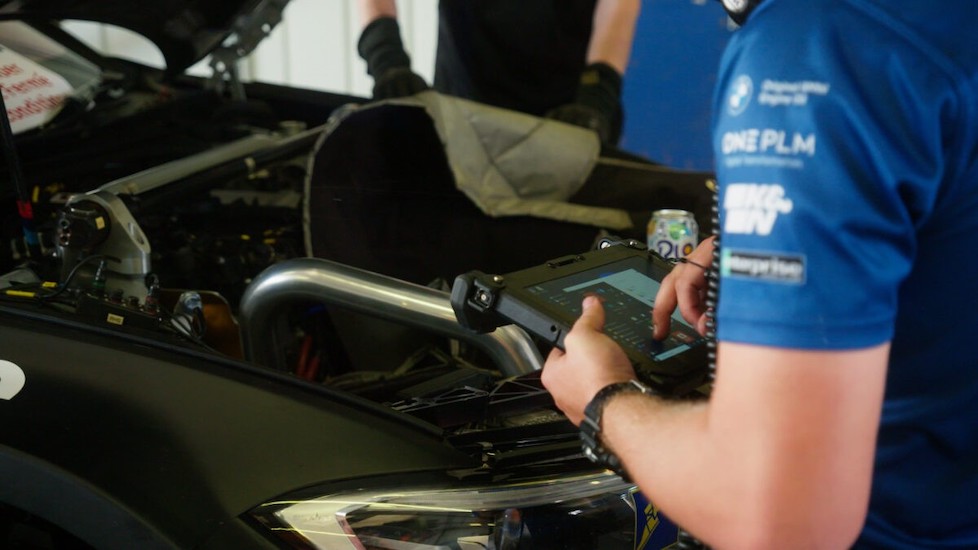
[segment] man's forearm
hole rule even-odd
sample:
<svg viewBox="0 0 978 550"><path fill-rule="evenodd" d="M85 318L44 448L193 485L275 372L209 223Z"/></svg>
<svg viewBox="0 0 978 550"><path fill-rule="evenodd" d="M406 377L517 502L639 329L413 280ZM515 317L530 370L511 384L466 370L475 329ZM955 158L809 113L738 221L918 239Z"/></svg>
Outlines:
<svg viewBox="0 0 978 550"><path fill-rule="evenodd" d="M719 490L712 476L709 433L707 422L708 409L705 402L683 402L667 401L636 394L623 394L611 400L605 407L602 420L602 440L622 461L628 472L649 498L660 506L666 505L665 512L682 525L695 529L700 523L718 527L717 531L727 534L731 518L722 516L727 513L736 514L736 507L729 505L717 507L709 505L725 492ZM689 517L695 518L694 525L689 525Z"/></svg>
<svg viewBox="0 0 978 550"><path fill-rule="evenodd" d="M852 544L861 529L868 503L876 435L878 429L889 346L885 344L868 349L827 352L763 347L721 342L718 351L719 369L710 402L693 403L654 399L636 394L622 394L607 402L602 419L602 439L619 457L642 490L673 519L712 546L740 548L842 548Z"/></svg>
<svg viewBox="0 0 978 550"><path fill-rule="evenodd" d="M603 62L615 68L619 73L624 74L627 67L641 4L640 0L599 0L595 9L592 34L587 53L587 63Z"/></svg>
<svg viewBox="0 0 978 550"><path fill-rule="evenodd" d="M767 474L756 470L776 466L738 452L741 446L726 444L709 425L708 407L704 402L688 403L651 399L644 395L628 394L615 398L606 406L602 423L605 427L603 440L622 460L627 470L648 498L676 523L713 547L758 550L789 548L841 548L845 545L814 543L810 529L797 527L791 519L797 513L769 504L780 500L771 500L759 479L767 478ZM805 506L813 508L821 505L813 499ZM727 435L736 439L736 432Z"/></svg>

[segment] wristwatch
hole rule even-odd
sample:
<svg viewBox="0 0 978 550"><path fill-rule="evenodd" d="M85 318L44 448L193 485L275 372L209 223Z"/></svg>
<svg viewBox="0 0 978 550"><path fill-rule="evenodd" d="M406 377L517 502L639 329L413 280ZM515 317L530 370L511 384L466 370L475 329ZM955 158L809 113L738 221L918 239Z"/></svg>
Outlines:
<svg viewBox="0 0 978 550"><path fill-rule="evenodd" d="M605 448L600 439L602 414L605 406L610 398L621 393L639 393L649 395L654 395L654 391L644 384L633 379L626 382L612 383L601 389L587 405L584 410L584 417L580 425L580 435L583 453L586 457L597 464L607 467L623 478L628 479L620 460L616 455Z"/></svg>

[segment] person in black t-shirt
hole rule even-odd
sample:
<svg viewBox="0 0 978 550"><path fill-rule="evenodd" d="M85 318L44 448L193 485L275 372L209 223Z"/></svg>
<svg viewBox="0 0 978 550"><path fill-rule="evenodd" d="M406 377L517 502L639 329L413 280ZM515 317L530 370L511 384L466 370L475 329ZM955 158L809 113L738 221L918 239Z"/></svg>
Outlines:
<svg viewBox="0 0 978 550"><path fill-rule="evenodd" d="M616 144L620 136L624 117L621 102L622 76L626 70L641 0L439 0L439 35L433 87L440 92L538 116L546 116L595 130L604 143ZM363 28L358 44L358 52L366 60L368 73L374 78L373 98L380 99L410 95L429 88L428 83L411 69L411 64L400 37L395 0L358 0Z"/></svg>

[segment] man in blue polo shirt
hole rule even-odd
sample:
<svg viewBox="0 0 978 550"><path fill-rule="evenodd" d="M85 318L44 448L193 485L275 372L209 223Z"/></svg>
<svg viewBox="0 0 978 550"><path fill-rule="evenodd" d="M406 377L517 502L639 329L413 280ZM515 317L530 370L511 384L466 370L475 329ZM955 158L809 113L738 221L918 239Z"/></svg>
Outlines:
<svg viewBox="0 0 978 550"><path fill-rule="evenodd" d="M584 314L566 338L566 354L555 350L544 367L543 381L571 421L581 422L587 404L600 393L600 437L645 492L667 514L704 541L724 548L976 548L978 541L978 261L970 238L978 232L978 32L978 4L972 0L921 2L914 0L747 0L728 4L755 9L733 38L722 62L715 105L714 143L720 192L720 242L706 241L665 280L654 307L655 336L668 334L668 315L677 305L685 319L705 330L708 313L705 270L716 247L720 278L716 318L718 339L717 378L709 402L679 404L650 397L621 384L635 375L617 347L600 332L604 312L596 300L586 300Z"/></svg>

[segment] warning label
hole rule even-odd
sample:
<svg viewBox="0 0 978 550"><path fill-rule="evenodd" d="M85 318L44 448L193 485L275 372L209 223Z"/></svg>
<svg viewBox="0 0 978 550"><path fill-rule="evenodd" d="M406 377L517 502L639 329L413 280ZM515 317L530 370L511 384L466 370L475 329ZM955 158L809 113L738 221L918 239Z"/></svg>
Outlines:
<svg viewBox="0 0 978 550"><path fill-rule="evenodd" d="M16 134L42 125L49 121L60 111L65 99L72 91L70 84L60 75L9 49L0 46L0 88L12 130Z"/></svg>

